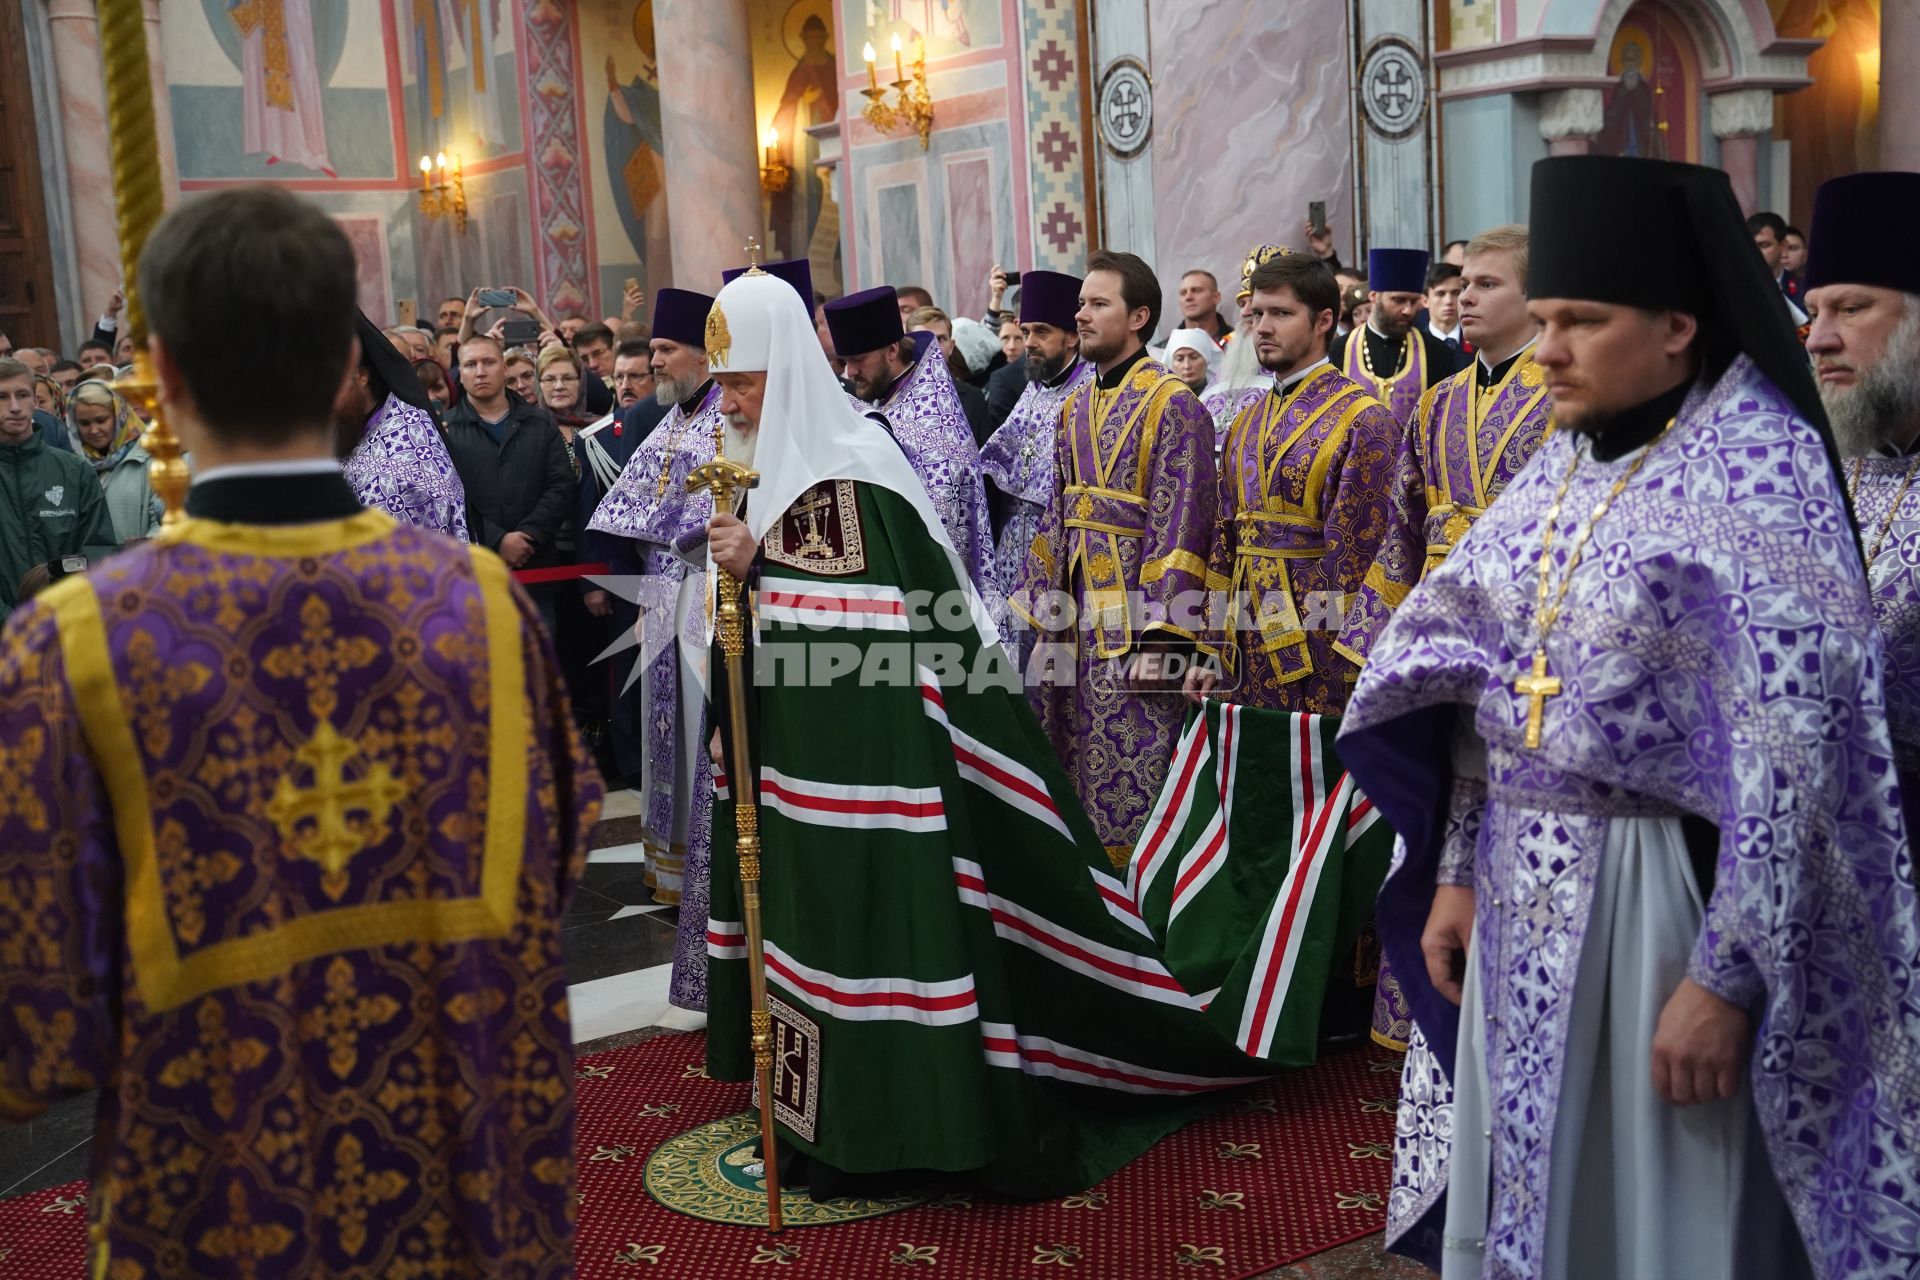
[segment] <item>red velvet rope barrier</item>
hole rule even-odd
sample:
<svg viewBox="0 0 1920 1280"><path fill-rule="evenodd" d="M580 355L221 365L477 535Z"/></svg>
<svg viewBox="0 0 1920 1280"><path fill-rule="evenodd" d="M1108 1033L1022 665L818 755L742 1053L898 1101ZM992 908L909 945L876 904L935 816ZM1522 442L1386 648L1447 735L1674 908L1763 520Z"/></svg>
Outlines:
<svg viewBox="0 0 1920 1280"><path fill-rule="evenodd" d="M535 569L515 570L512 574L513 578L523 586L575 580L591 576L604 575L611 573L609 564L602 563L586 563Z"/></svg>

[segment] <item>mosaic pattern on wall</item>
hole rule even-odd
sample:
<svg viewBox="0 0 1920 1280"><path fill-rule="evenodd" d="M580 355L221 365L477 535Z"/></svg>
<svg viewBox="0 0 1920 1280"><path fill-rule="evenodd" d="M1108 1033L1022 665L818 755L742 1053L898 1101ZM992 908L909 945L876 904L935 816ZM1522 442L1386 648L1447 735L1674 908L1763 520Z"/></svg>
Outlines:
<svg viewBox="0 0 1920 1280"><path fill-rule="evenodd" d="M1022 6L1033 235L1033 267L1080 274L1086 261L1088 233L1087 200L1080 108L1080 52L1074 0L1030 0Z"/></svg>

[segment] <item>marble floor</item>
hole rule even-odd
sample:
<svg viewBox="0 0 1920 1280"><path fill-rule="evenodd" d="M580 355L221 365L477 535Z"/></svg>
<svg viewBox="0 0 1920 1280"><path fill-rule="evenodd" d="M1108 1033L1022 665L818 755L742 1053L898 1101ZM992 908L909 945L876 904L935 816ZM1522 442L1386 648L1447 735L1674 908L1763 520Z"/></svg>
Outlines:
<svg viewBox="0 0 1920 1280"><path fill-rule="evenodd" d="M572 983L568 992L577 1049L584 1054L672 1032L701 1029L705 1017L671 1007L667 1000L668 979L678 923L677 908L656 903L644 882L639 829L640 800L633 791L612 792L593 838L586 875L561 926ZM0 1198L22 1195L86 1176L96 1097L88 1095L64 1101L27 1125L0 1128ZM1430 1275L1424 1269L1383 1255L1377 1236L1268 1273L1257 1280L1358 1280L1363 1277L1413 1280Z"/></svg>

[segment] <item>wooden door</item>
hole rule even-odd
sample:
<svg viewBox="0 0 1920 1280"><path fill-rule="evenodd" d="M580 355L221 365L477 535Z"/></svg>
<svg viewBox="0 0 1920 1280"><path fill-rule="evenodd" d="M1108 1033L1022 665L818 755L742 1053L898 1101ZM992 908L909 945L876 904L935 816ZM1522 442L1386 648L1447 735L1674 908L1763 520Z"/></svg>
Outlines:
<svg viewBox="0 0 1920 1280"><path fill-rule="evenodd" d="M16 346L41 346L64 351L65 346L58 331L45 210L41 192L43 177L34 122L21 5L0 0L0 328Z"/></svg>

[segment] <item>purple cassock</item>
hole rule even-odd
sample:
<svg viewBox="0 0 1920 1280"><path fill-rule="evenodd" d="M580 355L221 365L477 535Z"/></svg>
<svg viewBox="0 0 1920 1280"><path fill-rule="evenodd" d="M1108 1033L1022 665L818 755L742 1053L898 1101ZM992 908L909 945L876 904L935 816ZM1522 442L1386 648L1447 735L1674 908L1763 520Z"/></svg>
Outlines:
<svg viewBox="0 0 1920 1280"><path fill-rule="evenodd" d="M570 1276L575 1216L573 1059L559 923L584 866L602 786L575 729L558 667L535 612L496 556L365 511L344 519L271 527L190 519L18 608L0 634L0 739L8 755L0 815L0 1119L25 1120L62 1095L100 1088L91 1191L92 1274L138 1276Z"/></svg>
<svg viewBox="0 0 1920 1280"><path fill-rule="evenodd" d="M1391 489L1388 533L1349 610L1337 647L1358 665L1364 664L1395 609L1423 574L1436 566L1535 454L1548 431L1550 412L1543 371L1533 360L1531 342L1494 383L1481 386L1478 363L1436 385L1422 398L1416 418L1401 438Z"/></svg>
<svg viewBox="0 0 1920 1280"><path fill-rule="evenodd" d="M1218 510L1207 559L1208 578L1225 594L1224 631L1210 635L1205 647L1224 658L1233 702L1264 709L1336 716L1342 714L1359 666L1334 648L1345 605L1372 563L1388 526L1388 484L1401 432L1391 415L1359 386L1323 361L1288 384L1277 386L1235 420L1220 464Z"/></svg>
<svg viewBox="0 0 1920 1280"><path fill-rule="evenodd" d="M1091 382L1069 397L1055 442L1055 488L1009 607L1039 634L1037 643L1059 651L1052 673L1028 689L1039 719L1116 866L1125 865L1162 786L1187 705L1178 691L1136 692L1119 675L1125 660L1152 639L1195 641L1204 615L1207 553L1217 500L1212 422L1192 392L1159 363L1140 357L1110 390ZM1072 601L1072 617L1062 617L1046 603L1058 592Z"/></svg>
<svg viewBox="0 0 1920 1280"><path fill-rule="evenodd" d="M995 580L1008 587L1019 582L1035 537L1039 534L1046 509L1056 493L1054 469L1055 445L1066 399L1093 379L1093 365L1077 358L1054 383L1029 383L1009 416L980 449L980 466L985 482L995 487L1007 500L1008 510L993 551ZM1023 672L1033 643L1033 631L1016 626L1006 638Z"/></svg>
<svg viewBox="0 0 1920 1280"><path fill-rule="evenodd" d="M430 413L389 394L369 421L365 435L344 462L344 474L362 505L384 511L401 522L426 528L466 542L470 540L466 521L465 492Z"/></svg>
<svg viewBox="0 0 1920 1280"><path fill-rule="evenodd" d="M1429 1259L1457 1246L1446 1197L1484 1197L1485 1275L1547 1275L1550 1221L1584 1213L1568 1146L1588 1157L1584 1098L1594 1094L1594 980L1617 1011L1622 999L1604 935L1588 945L1601 887L1619 885L1649 826L1691 815L1718 828L1686 977L1753 1016L1752 1053L1741 1074L1776 1179L1819 1277L1909 1276L1920 1259L1920 1087L1913 1067L1920 1016L1920 920L1880 677L1882 653L1854 531L1819 432L1744 355L1717 380L1692 387L1669 434L1638 459L1592 460L1581 437L1558 434L1399 607L1361 675L1339 740L1343 760L1403 839L1377 908L1385 946L1413 1006L1417 1028L1404 1079L1389 1216L1394 1247ZM1564 483L1566 512L1589 513L1638 462L1641 468L1594 531L1543 648L1534 601L1546 513ZM1476 889L1467 1002L1486 1011L1469 1019L1430 985L1418 942L1439 882ZM1484 1122L1454 1114L1469 1096L1456 1059L1466 1045L1484 1046ZM1484 782L1461 771L1458 734L1469 727L1485 747ZM1516 693L1540 648L1559 694ZM1448 1166L1482 1141L1489 1163L1449 1191ZM1657 1010L1681 975L1652 975L1642 1005ZM1574 539L1555 539L1550 569L1565 575ZM1525 745L1531 707L1541 708L1537 746ZM1654 1162L1689 1158L1678 1146Z"/></svg>
<svg viewBox="0 0 1920 1280"><path fill-rule="evenodd" d="M641 676L643 759L642 812L649 881L657 901L679 903L679 927L668 998L677 1006L697 1011L705 1009L712 775L705 743L704 690L706 576L704 566L706 526L714 511L710 492L688 493L687 476L714 456L716 433L722 428L721 389L711 385L692 415L676 404L640 444L590 521L589 529L627 541L631 558L615 568L651 578L640 599L643 633L653 638L642 651L660 648Z"/></svg>
<svg viewBox="0 0 1920 1280"><path fill-rule="evenodd" d="M1920 485L1920 454L1896 458L1875 456L1848 461L1847 473L1855 514L1869 559L1868 572L1874 612L1884 647L1883 681L1894 756L1910 830L1920 829Z"/></svg>
<svg viewBox="0 0 1920 1280"><path fill-rule="evenodd" d="M919 356L878 405L864 405L864 411L880 413L925 486L953 546L995 619L1004 617L1003 594L995 578L991 524L979 467L979 450L941 353L931 334L916 335ZM883 286L849 295L825 305L825 313L836 351L856 357L898 343L905 336L894 289Z"/></svg>

